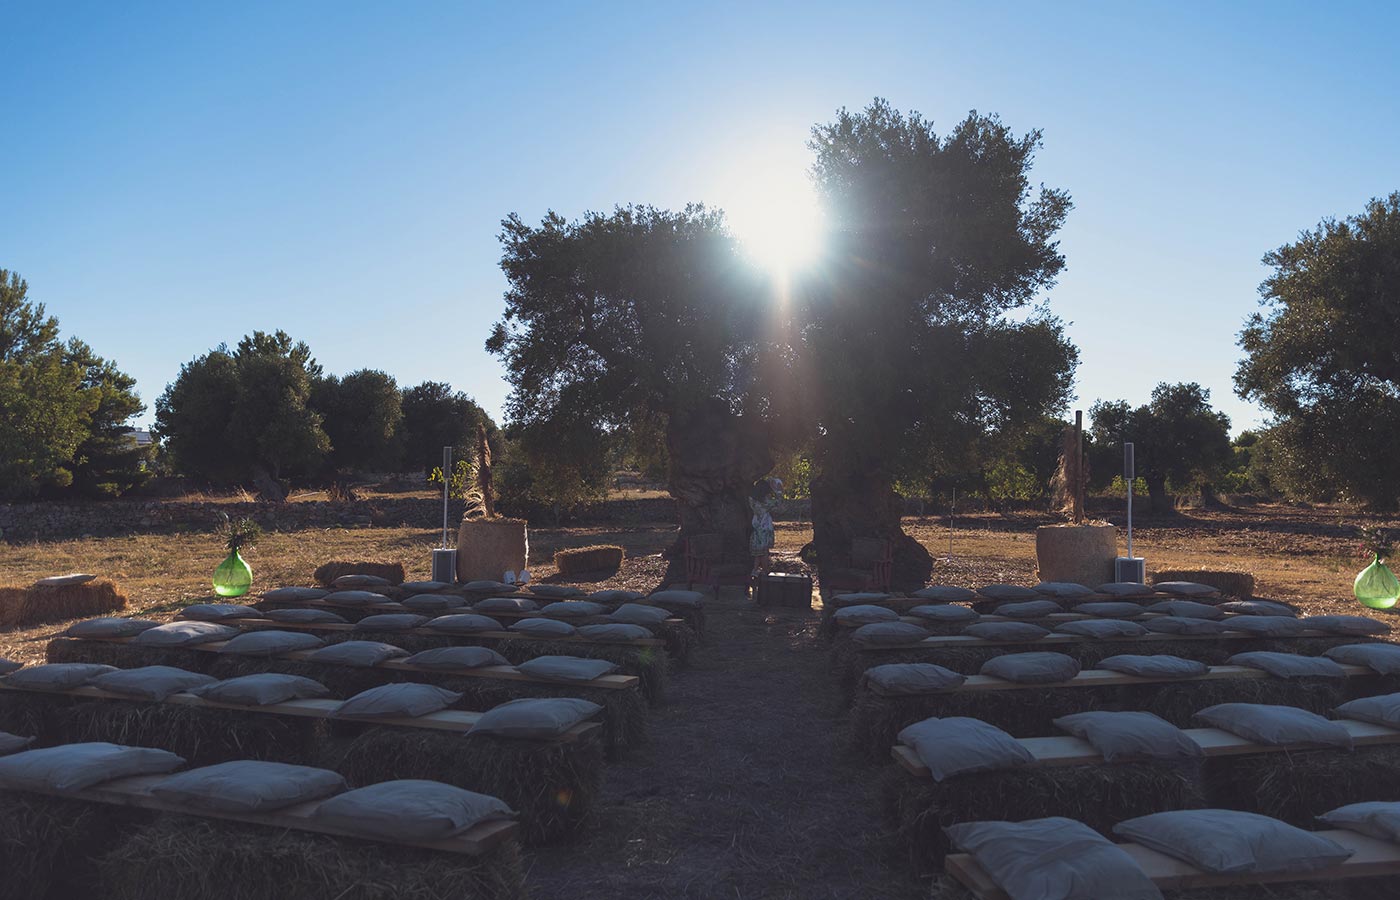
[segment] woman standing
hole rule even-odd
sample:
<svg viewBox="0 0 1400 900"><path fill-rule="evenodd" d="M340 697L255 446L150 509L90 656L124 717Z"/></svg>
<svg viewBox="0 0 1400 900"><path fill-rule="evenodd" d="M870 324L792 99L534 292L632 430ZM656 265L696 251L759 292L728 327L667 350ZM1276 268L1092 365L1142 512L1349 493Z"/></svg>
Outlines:
<svg viewBox="0 0 1400 900"><path fill-rule="evenodd" d="M756 482L753 486L748 501L752 514L750 544L751 555L754 559L754 567L751 574L757 576L765 573L770 563L770 552L775 542L775 529L772 517L772 511L781 500L782 481L776 478L767 478Z"/></svg>

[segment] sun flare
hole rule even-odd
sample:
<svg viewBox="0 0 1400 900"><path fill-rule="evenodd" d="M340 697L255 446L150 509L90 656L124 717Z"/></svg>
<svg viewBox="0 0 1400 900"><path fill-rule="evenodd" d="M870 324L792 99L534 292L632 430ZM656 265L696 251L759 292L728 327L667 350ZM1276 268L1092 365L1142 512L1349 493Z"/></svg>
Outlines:
<svg viewBox="0 0 1400 900"><path fill-rule="evenodd" d="M785 276L814 262L823 250L824 217L816 196L802 170L793 171L764 171L747 178L726 207L727 218L744 251L756 264L779 276Z"/></svg>

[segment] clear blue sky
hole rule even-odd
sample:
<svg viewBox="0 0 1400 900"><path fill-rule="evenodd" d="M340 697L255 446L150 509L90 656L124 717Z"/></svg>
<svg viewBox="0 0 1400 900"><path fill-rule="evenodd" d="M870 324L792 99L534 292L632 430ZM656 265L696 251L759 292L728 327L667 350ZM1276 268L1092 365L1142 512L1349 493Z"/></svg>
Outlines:
<svg viewBox="0 0 1400 900"><path fill-rule="evenodd" d="M1034 177L1072 192L1076 205L1061 236L1069 267L1048 298L1080 348L1079 403L1114 397L1142 403L1157 381L1199 380L1240 429L1260 416L1232 394L1236 333L1257 302L1261 255L1326 216L1356 213L1368 198L1400 189L1400 8L1394 4L954 3L629 4L1 2L0 267L19 271L64 326L136 376L149 405L187 360L253 330L282 328L306 342L330 372L385 368L403 384L447 380L496 413L508 389L481 344L502 308L497 224L510 211L535 221L550 207L569 216L622 203L743 205L759 180L801 177L809 127L880 96L950 127L970 109L997 113L1016 130L1043 128L1045 145Z"/></svg>

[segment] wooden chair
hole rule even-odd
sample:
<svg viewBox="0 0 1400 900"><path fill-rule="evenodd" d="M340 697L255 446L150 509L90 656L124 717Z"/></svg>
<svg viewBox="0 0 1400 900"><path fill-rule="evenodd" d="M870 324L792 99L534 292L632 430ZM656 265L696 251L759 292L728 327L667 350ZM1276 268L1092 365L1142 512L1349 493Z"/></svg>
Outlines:
<svg viewBox="0 0 1400 900"><path fill-rule="evenodd" d="M880 538L858 537L852 540L848 565L821 570L820 576L824 587L834 590L868 592L889 591L891 582L893 542Z"/></svg>
<svg viewBox="0 0 1400 900"><path fill-rule="evenodd" d="M685 555L687 587L692 589L696 583L711 587L717 594L720 585L743 586L746 592L752 586L751 567L749 563L728 563L724 561L722 535L713 533L690 536L685 542Z"/></svg>

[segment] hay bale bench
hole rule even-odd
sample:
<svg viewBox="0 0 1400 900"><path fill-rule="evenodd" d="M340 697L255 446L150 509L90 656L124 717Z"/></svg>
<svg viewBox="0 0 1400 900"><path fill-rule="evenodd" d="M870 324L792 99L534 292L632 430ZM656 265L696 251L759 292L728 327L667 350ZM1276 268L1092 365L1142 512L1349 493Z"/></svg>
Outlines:
<svg viewBox="0 0 1400 900"><path fill-rule="evenodd" d="M217 703L179 692L159 701L138 699L86 685L62 691L28 691L0 684L0 717L24 716L39 746L100 741L169 750L199 767L243 758L335 769L355 787L399 779L427 779L502 798L522 815L523 837L535 844L551 842L578 832L591 810L602 776L601 722L582 722L556 739L524 740L484 736L466 738L483 713L445 710L415 717L335 718L340 701L324 699L291 700L256 707Z"/></svg>
<svg viewBox="0 0 1400 900"><path fill-rule="evenodd" d="M1217 807L1277 815L1280 806L1257 792L1230 786L1231 779L1242 767L1267 771L1277 783L1276 762L1298 777L1298 790L1315 796L1304 805L1317 812L1284 820L1299 826L1310 824L1312 815L1359 800L1400 800L1400 730L1353 720L1338 719L1358 749L1350 753L1334 748L1322 750L1311 744L1263 745L1214 727L1183 730L1205 753L1200 760L1146 760L1108 764L1087 741L1069 736L1016 739L1035 761L1024 766L957 776L937 783L912 748L898 743L890 750L896 765L886 772L883 784L885 810L920 871L939 867L949 848L944 827L959 822L986 820L1015 821L1052 816L1075 818L1106 835L1117 821L1166 810ZM1367 780L1352 779L1326 793L1317 792L1308 775L1319 766L1354 765L1363 754L1375 763L1363 769ZM1308 764L1297 764L1299 754L1312 758Z"/></svg>
<svg viewBox="0 0 1400 900"><path fill-rule="evenodd" d="M257 897L295 896L302 900L328 900L351 895L384 899L445 895L472 900L523 900L525 894L517 840L518 823L499 820L480 823L450 838L427 842L365 838L315 816L324 799L263 813L196 811L155 796L150 790L167 776L134 776L69 791L0 790L0 864L8 881L25 896L77 896L118 900L157 897L198 897L202 900L250 900Z"/></svg>
<svg viewBox="0 0 1400 900"><path fill-rule="evenodd" d="M313 573L314 580L320 585L326 587L333 585L336 579L348 575L367 575L385 579L392 585L401 584L405 579L405 568L399 563L384 563L361 561L332 561L319 566Z"/></svg>
<svg viewBox="0 0 1400 900"><path fill-rule="evenodd" d="M1315 832L1318 836L1328 839L1352 851L1354 855L1340 864L1309 873L1282 873L1266 875L1221 875L1208 872L1137 843L1121 843L1116 845L1134 861L1159 889L1176 891L1221 888L1235 889L1218 895L1221 899L1241 896L1238 892L1255 886L1312 884L1383 878L1389 886L1375 896L1394 896L1398 886L1393 883L1394 877L1400 875L1400 845L1350 831L1334 829ZM969 854L951 854L945 861L946 871L966 890L961 896L972 900L1009 900L1008 896ZM939 885L935 895L942 900L962 900ZM1270 892L1259 896L1286 898L1287 894ZM1326 896L1337 896L1329 889Z"/></svg>
<svg viewBox="0 0 1400 900"><path fill-rule="evenodd" d="M29 587L0 587L0 630L7 630L60 621L96 616L118 612L128 608L128 598L121 593L114 582L93 576L65 576L43 580Z"/></svg>
<svg viewBox="0 0 1400 900"><path fill-rule="evenodd" d="M1026 685L983 674L971 676L959 687L916 693L886 693L876 684L864 681L857 689L848 727L848 746L854 754L872 761L883 760L900 729L931 717L965 716L981 719L1017 737L1041 737L1059 734L1052 721L1062 716L1094 710L1129 710L1150 712L1181 728L1188 727L1194 711L1223 702L1245 702L1292 706L1323 714L1346 700L1400 691L1400 677L1380 675L1365 666L1342 666L1346 678L1279 678L1257 668L1213 665L1205 675L1183 678L1140 677L1107 670L1084 670L1068 681Z"/></svg>
<svg viewBox="0 0 1400 900"><path fill-rule="evenodd" d="M554 563L559 573L564 576L605 571L616 571L622 564L625 554L624 547L616 545L593 545L587 547L557 550L554 555Z"/></svg>
<svg viewBox="0 0 1400 900"><path fill-rule="evenodd" d="M392 658L368 667L312 661L308 650L261 657L219 653L225 642L216 642L181 648L152 648L132 643L130 638L54 638L47 647L47 662L94 662L128 669L150 665L169 665L222 679L266 672L297 675L317 681L329 689L332 697L343 699L373 687L402 682L429 683L464 695L456 707L481 711L513 699L536 697L578 697L603 706L604 741L609 758L616 759L648 740L648 704L640 688L640 679L635 675L609 674L587 681L561 681L528 675L508 665L455 669L427 668Z"/></svg>
<svg viewBox="0 0 1400 900"><path fill-rule="evenodd" d="M977 674L987 660L1009 653L1042 650L1064 653L1077 659L1084 668L1092 668L1109 656L1128 654L1167 654L1221 666L1233 655L1249 651L1275 651L1314 656L1344 644L1376 642L1377 637L1334 634L1310 630L1292 636L1264 637L1248 633L1227 630L1217 634L1193 635L1154 633L1103 639L1055 633L1033 640L987 640L964 635L937 635L907 644L867 645L844 640L832 644L832 670L843 690L852 691L866 669L886 663L907 662L934 663L967 675Z"/></svg>

